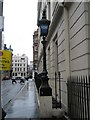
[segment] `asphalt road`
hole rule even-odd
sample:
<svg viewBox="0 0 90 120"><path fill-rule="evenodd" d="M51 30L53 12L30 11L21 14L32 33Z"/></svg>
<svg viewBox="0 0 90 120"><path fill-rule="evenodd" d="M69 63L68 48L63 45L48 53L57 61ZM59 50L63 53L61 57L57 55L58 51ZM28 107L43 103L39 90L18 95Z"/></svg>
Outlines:
<svg viewBox="0 0 90 120"><path fill-rule="evenodd" d="M4 80L2 81L1 92L1 103L3 108L6 109L8 108L9 104L16 96L24 86L26 84L20 84L20 81L19 80L15 80L18 82L16 84L12 84L12 80Z"/></svg>

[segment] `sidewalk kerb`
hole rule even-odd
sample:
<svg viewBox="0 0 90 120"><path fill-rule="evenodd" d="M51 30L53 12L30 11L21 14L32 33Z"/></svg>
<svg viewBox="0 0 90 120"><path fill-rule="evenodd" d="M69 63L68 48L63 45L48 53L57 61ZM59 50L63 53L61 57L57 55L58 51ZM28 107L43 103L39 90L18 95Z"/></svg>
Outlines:
<svg viewBox="0 0 90 120"><path fill-rule="evenodd" d="M40 105L40 104L38 92L34 79L33 78L35 88L37 99L39 107Z"/></svg>

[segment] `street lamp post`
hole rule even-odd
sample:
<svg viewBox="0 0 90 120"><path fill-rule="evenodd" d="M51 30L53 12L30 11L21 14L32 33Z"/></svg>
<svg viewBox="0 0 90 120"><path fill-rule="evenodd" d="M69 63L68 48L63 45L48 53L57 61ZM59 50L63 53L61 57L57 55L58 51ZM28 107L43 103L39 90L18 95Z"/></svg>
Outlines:
<svg viewBox="0 0 90 120"><path fill-rule="evenodd" d="M49 85L48 82L49 79L47 75L48 73L46 67L46 38L47 36L50 23L50 21L46 19L46 10L45 9L43 10L42 19L38 21L38 26L39 26L41 31L40 32L40 36L44 39L40 42L43 44L43 70L41 74L41 80L42 78L40 89L39 87L39 92L40 96L51 96L52 94L52 90Z"/></svg>

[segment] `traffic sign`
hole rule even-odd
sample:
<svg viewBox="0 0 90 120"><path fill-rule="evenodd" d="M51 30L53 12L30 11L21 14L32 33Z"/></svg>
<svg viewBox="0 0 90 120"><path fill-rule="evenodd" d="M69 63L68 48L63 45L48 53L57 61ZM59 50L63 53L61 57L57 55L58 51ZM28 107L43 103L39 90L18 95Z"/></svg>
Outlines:
<svg viewBox="0 0 90 120"><path fill-rule="evenodd" d="M12 55L11 51L7 50L0 50L0 70L10 70L11 66L11 59Z"/></svg>

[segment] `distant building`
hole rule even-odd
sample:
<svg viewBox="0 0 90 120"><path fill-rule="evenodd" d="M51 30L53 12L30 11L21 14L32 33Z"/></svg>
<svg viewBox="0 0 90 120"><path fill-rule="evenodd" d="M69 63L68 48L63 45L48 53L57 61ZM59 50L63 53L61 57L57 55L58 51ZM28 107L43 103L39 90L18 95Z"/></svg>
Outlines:
<svg viewBox="0 0 90 120"><path fill-rule="evenodd" d="M36 72L38 68L38 30L36 31L34 31L33 40L33 68Z"/></svg>
<svg viewBox="0 0 90 120"><path fill-rule="evenodd" d="M30 77L33 77L33 61L30 61Z"/></svg>
<svg viewBox="0 0 90 120"><path fill-rule="evenodd" d="M28 73L28 57L24 54L21 56L20 57L18 53L17 55L13 55L12 60L12 76L14 76L18 78L23 76L26 77L27 77Z"/></svg>
<svg viewBox="0 0 90 120"><path fill-rule="evenodd" d="M33 68L33 61L30 61L30 70L34 69Z"/></svg>

